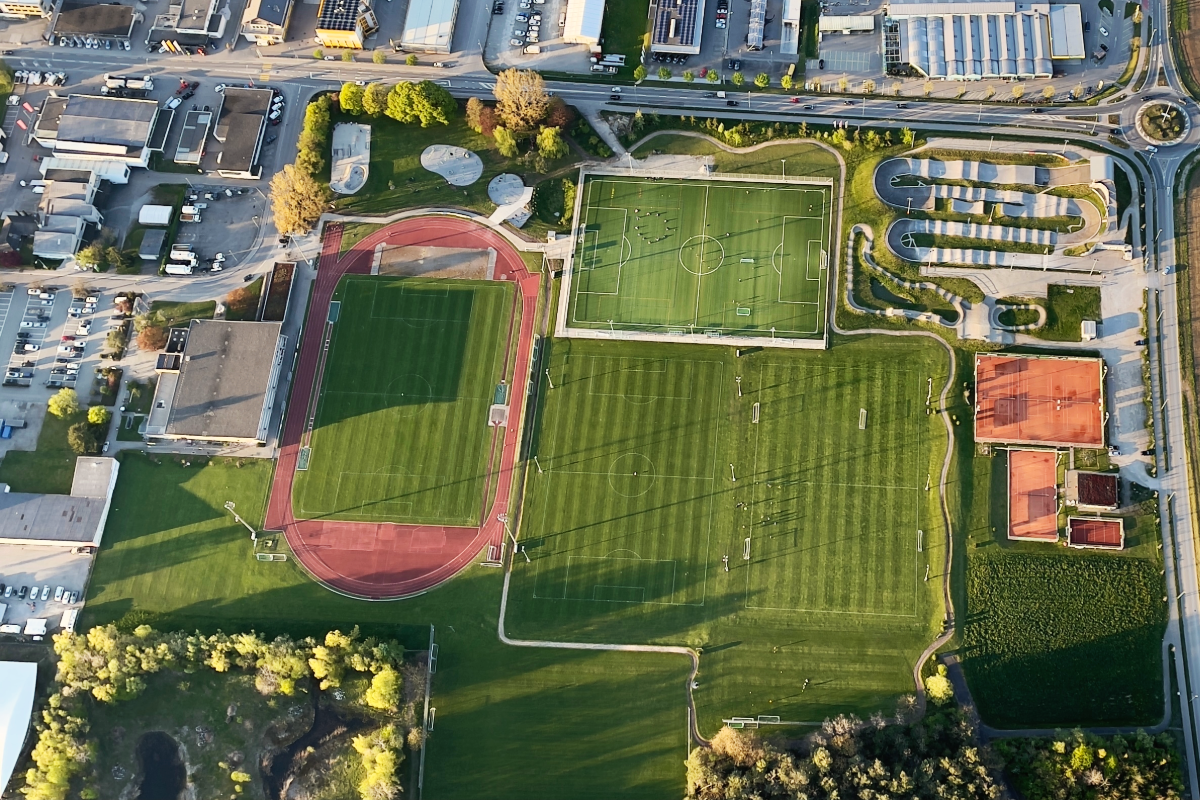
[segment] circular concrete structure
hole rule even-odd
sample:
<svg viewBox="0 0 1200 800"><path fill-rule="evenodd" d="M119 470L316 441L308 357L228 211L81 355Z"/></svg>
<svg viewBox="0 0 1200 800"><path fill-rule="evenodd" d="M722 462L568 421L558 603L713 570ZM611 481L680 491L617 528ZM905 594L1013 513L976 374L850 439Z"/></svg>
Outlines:
<svg viewBox="0 0 1200 800"><path fill-rule="evenodd" d="M525 186L520 176L509 173L503 173L493 177L488 186L489 199L498 206L502 206L517 202L521 199Z"/></svg>
<svg viewBox="0 0 1200 800"><path fill-rule="evenodd" d="M452 186L467 186L476 182L483 174L483 165L481 159L473 152L457 146L441 145L431 145L422 152L420 160L424 168L441 176Z"/></svg>
<svg viewBox="0 0 1200 800"><path fill-rule="evenodd" d="M1135 119L1135 125L1140 136L1145 140L1157 146L1172 146L1180 143L1186 139L1191 129L1191 118L1183 107L1170 100L1153 100L1144 104L1138 109ZM1167 113L1173 112L1182 124L1176 135L1163 138L1161 131L1152 132L1146 122Z"/></svg>

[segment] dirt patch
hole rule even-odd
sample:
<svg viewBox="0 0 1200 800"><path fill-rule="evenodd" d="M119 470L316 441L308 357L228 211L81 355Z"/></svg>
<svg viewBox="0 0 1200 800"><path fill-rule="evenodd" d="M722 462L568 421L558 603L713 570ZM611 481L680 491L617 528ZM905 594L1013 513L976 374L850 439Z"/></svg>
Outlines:
<svg viewBox="0 0 1200 800"><path fill-rule="evenodd" d="M490 264L494 263L492 252L488 250L461 248L418 246L385 246L379 252L379 274L393 276L412 276L457 279L484 279L488 276Z"/></svg>

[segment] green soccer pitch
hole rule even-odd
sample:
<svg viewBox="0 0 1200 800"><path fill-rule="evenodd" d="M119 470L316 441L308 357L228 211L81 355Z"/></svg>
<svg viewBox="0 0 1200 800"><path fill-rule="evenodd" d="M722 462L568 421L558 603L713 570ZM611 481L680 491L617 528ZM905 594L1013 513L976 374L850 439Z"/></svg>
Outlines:
<svg viewBox="0 0 1200 800"><path fill-rule="evenodd" d="M513 303L513 285L504 282L431 280L359 276L343 277L333 299L341 302L322 379L308 468L296 473L293 507L297 517L458 525L479 525L492 433L485 421L502 373Z"/></svg>
<svg viewBox="0 0 1200 800"><path fill-rule="evenodd" d="M890 711L897 695L912 691L911 665L940 628L945 532L935 491L926 491L926 478L939 475L946 441L943 422L924 412L929 378L939 387L945 383L946 358L937 344L870 339L819 353L771 349L736 358L730 348L580 340L554 341L548 364L553 385L541 405L520 538L531 561L514 561L507 632L521 637L632 643L684 643L704 646L702 690L697 699L706 731L725 718L763 714L818 721L825 713ZM799 693L805 677L814 685Z"/></svg>
<svg viewBox="0 0 1200 800"><path fill-rule="evenodd" d="M604 175L584 178L579 216L582 231L577 234L569 281L564 281L567 335L574 329L815 339L824 338L832 211L832 188L828 183L790 184L743 181L660 179Z"/></svg>

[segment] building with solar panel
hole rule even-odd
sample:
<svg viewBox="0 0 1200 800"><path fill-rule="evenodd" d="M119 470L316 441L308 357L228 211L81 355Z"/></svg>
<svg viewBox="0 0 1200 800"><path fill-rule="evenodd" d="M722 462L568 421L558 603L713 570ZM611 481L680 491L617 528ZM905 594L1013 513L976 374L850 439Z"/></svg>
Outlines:
<svg viewBox="0 0 1200 800"><path fill-rule="evenodd" d="M378 23L371 7L363 0L322 0L318 15L315 33L319 42L326 47L354 49L362 49L367 36L378 29Z"/></svg>
<svg viewBox="0 0 1200 800"><path fill-rule="evenodd" d="M702 24L705 4L703 0L661 0L657 8L652 29L651 50L655 52L688 55L696 55L700 54Z"/></svg>

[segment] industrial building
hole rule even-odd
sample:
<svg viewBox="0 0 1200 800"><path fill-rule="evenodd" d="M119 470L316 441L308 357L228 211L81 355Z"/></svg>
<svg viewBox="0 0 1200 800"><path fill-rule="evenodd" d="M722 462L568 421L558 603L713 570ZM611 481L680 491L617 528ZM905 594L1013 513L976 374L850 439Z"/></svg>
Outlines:
<svg viewBox="0 0 1200 800"><path fill-rule="evenodd" d="M1053 61L1084 58L1082 20L1079 5L1007 2L1002 0L967 2L960 0L894 0L889 5L884 27L885 60L889 69L906 66L928 78L953 80L1012 79L1049 78L1053 76Z"/></svg>
<svg viewBox="0 0 1200 800"><path fill-rule="evenodd" d="M186 331L186 339L181 343L179 329L174 330L167 352L160 355L157 366L158 380L151 412L146 424L146 436L150 439L181 439L251 445L265 443L281 369L290 354L286 337L281 335L281 322L241 322L194 320Z"/></svg>
<svg viewBox="0 0 1200 800"><path fill-rule="evenodd" d="M698 55L700 51L705 5L704 0L660 0L655 11L651 42L651 50L655 52L689 55Z"/></svg>
<svg viewBox="0 0 1200 800"><path fill-rule="evenodd" d="M71 95L67 97L47 97L32 130L34 139L41 145L53 151L53 156L40 162L43 175L54 169L85 170L94 172L102 179L115 183L127 183L131 167L147 168L152 150L151 142L159 119L159 104L153 100L108 97L91 95Z"/></svg>
<svg viewBox="0 0 1200 800"><path fill-rule="evenodd" d="M20 493L8 491L8 485L0 485L0 544L55 546L59 547L96 546L100 544L108 514L119 468L117 460L106 457L78 457L76 463L70 495Z"/></svg>
<svg viewBox="0 0 1200 800"><path fill-rule="evenodd" d="M325 47L356 49L363 49L366 37L378 30L378 22L370 6L363 0L322 0L318 13L315 33L318 40Z"/></svg>
<svg viewBox="0 0 1200 800"><path fill-rule="evenodd" d="M175 163L182 164L199 165L205 152L205 145L213 116L211 112L207 111L192 110L185 114L183 126L174 158Z"/></svg>
<svg viewBox="0 0 1200 800"><path fill-rule="evenodd" d="M241 23L240 35L252 43L261 46L281 44L285 41L292 14L293 6L292 0L249 0L244 10Z"/></svg>
<svg viewBox="0 0 1200 800"><path fill-rule="evenodd" d="M103 217L93 202L101 180L93 173L84 173L74 180L46 180L36 214L38 229L34 235L32 252L37 257L51 259L67 259L78 251L89 225L100 227L103 222Z"/></svg>
<svg viewBox="0 0 1200 800"><path fill-rule="evenodd" d="M217 4L218 0L181 0L169 4L167 13L156 15L149 38L155 41L170 40L186 46L202 46L208 44L210 39L218 39L223 35L227 21L226 16L218 13Z"/></svg>
<svg viewBox="0 0 1200 800"><path fill-rule="evenodd" d="M257 162L266 128L273 92L269 89L230 87L223 93L214 131L214 137L224 146L217 156L218 174L228 178L259 178L261 170Z"/></svg>
<svg viewBox="0 0 1200 800"><path fill-rule="evenodd" d="M458 0L410 0L405 20L405 24L401 40L401 47L405 50L444 54L450 54L455 21L458 8Z"/></svg>
<svg viewBox="0 0 1200 800"><path fill-rule="evenodd" d="M784 0L781 27L780 53L784 55L798 55L802 29L802 0Z"/></svg>
<svg viewBox="0 0 1200 800"><path fill-rule="evenodd" d="M599 47L605 10L605 0L568 0L565 24L563 31L563 39L566 43L587 45L595 52L599 52Z"/></svg>
<svg viewBox="0 0 1200 800"><path fill-rule="evenodd" d="M104 4L64 4L52 24L52 31L54 35L88 37L125 41L130 39L135 24L142 16L131 6L112 3Z"/></svg>

